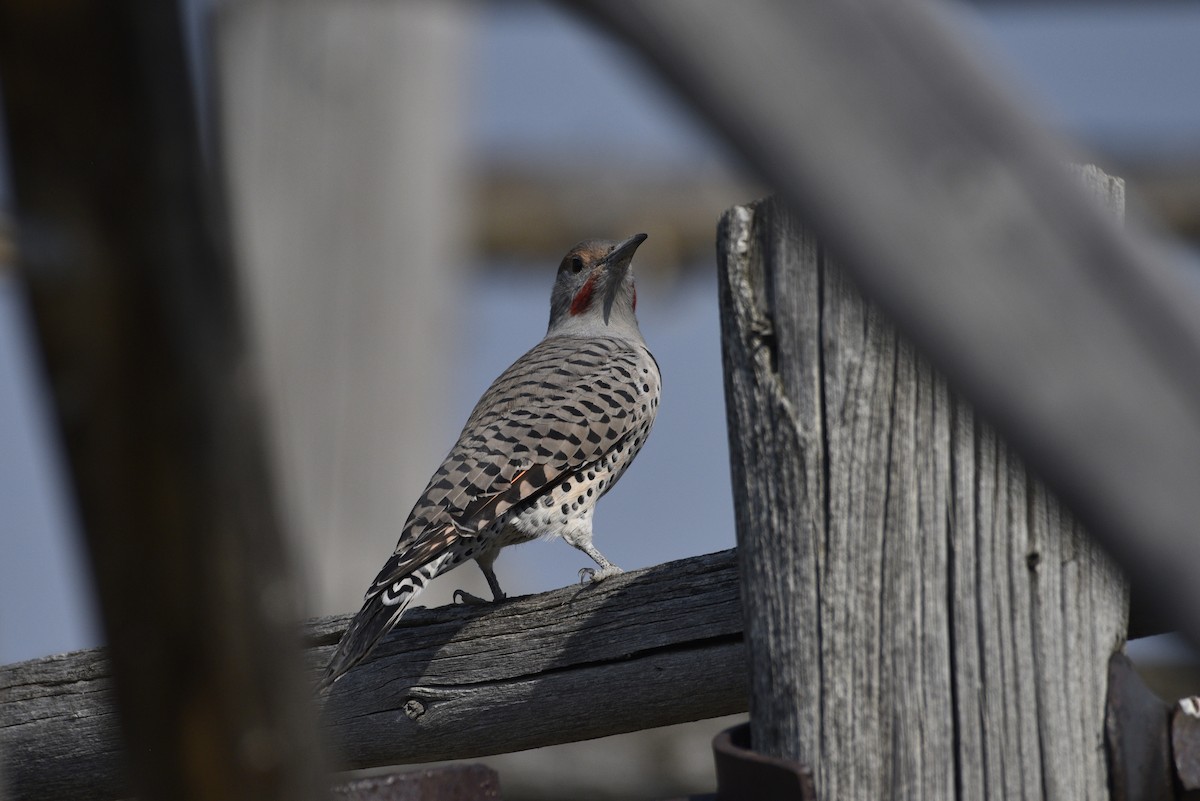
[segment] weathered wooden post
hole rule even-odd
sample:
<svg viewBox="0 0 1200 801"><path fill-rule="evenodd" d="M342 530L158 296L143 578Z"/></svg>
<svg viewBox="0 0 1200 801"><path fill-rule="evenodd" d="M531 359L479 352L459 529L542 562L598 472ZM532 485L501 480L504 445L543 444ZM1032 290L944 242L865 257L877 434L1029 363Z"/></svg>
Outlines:
<svg viewBox="0 0 1200 801"><path fill-rule="evenodd" d="M261 353L268 426L289 538L306 583L308 613L325 615L359 606L363 577L373 574L390 545L382 535L407 515L427 477L427 465L442 457L446 433L428 421L440 419L440 402L452 390L454 331L432 343L427 335L452 312L455 287L466 259L461 210L465 205L465 102L461 92L473 7L455 3L366 3L350 2L257 2L216 4L212 20L221 113L223 153L228 157L230 196L244 276L250 332Z"/></svg>
<svg viewBox="0 0 1200 801"><path fill-rule="evenodd" d="M820 799L1107 798L1103 734L1107 660L1124 642L1128 596L1118 571L1019 459L846 279L817 242L778 201L770 200L728 211L720 226L718 251L727 402L746 637L751 674L751 739L755 751L810 764ZM1116 212L1123 210L1123 184L1089 168L1083 178Z"/></svg>

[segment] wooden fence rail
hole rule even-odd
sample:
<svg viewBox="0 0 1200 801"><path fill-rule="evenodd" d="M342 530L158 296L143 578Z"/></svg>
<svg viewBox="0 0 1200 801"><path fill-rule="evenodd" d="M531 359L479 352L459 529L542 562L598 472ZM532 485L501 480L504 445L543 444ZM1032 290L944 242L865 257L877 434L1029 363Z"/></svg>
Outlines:
<svg viewBox="0 0 1200 801"><path fill-rule="evenodd" d="M591 738L745 711L747 702L735 551L726 551L627 573L593 587L574 586L489 607L448 607L412 610L370 660L337 683L323 700L322 728L340 767L347 769L478 756ZM97 649L0 667L0 742L11 799L96 801L121 797L130 791L106 657ZM314 681L349 619L346 615L312 621L305 627L306 659Z"/></svg>

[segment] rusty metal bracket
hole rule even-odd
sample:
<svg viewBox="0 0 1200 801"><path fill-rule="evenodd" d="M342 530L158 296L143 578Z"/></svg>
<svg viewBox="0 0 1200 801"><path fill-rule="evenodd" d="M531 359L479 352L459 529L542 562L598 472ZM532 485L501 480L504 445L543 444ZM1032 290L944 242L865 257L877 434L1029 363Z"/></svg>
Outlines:
<svg viewBox="0 0 1200 801"><path fill-rule="evenodd" d="M804 765L788 760L764 756L751 750L749 723L724 730L714 738L713 747L718 787L716 801L816 801L815 787L810 769Z"/></svg>

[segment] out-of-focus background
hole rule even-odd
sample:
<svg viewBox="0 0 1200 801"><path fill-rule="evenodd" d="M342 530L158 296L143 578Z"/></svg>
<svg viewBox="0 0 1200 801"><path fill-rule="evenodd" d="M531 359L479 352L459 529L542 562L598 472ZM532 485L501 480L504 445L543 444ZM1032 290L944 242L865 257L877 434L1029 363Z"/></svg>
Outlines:
<svg viewBox="0 0 1200 801"><path fill-rule="evenodd" d="M626 570L733 546L713 257L716 220L724 208L765 194L714 137L617 46L554 6L524 3L196 0L191 20L197 80L218 99L210 150L224 156L246 299L268 395L276 469L312 616L351 611L391 547L414 500L489 380L543 335L554 268L563 252L580 238L650 234L635 260L643 331L662 367L665 392L655 432L627 476L598 509L597 545ZM1155 217L1194 244L1200 236L1200 5L1185 3L975 3L946 5L948 15L1030 96L1046 124L1078 139L1083 156L1129 182L1131 213ZM0 664L101 644L79 538L18 285L9 269L12 204L0 150ZM489 759L500 770L506 798L661 797L713 788L708 739L732 720L721 720ZM534 543L504 552L497 571L510 596L541 591L572 582L587 558L562 543ZM1192 651L1173 638L1151 638L1130 648L1167 696L1200 692ZM443 604L454 589L485 590L477 570L469 566L435 582L421 602Z"/></svg>

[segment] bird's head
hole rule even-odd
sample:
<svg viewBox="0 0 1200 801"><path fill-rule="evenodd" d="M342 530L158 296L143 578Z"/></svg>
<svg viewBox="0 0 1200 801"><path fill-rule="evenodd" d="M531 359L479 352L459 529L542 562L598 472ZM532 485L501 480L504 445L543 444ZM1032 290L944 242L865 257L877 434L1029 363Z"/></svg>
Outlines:
<svg viewBox="0 0 1200 801"><path fill-rule="evenodd" d="M564 257L559 267L551 299L551 310L548 334L588 334L638 332L635 314L637 296L631 260L635 251L648 236L642 232L622 241L586 240L573 247Z"/></svg>

